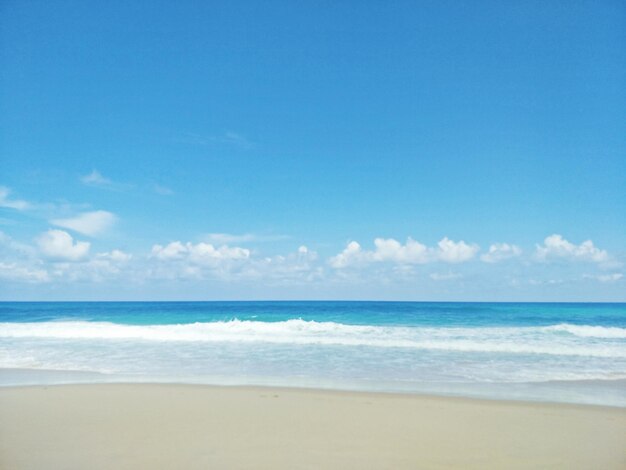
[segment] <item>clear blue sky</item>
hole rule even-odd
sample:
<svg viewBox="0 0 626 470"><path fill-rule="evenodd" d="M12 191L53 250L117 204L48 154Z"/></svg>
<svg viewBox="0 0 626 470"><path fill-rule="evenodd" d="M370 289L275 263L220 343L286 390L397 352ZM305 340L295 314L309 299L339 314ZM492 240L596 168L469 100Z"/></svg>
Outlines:
<svg viewBox="0 0 626 470"><path fill-rule="evenodd" d="M466 300L626 300L626 8L621 1L417 2L104 2L82 1L36 2L7 0L0 7L0 299L75 299L352 298Z"/></svg>

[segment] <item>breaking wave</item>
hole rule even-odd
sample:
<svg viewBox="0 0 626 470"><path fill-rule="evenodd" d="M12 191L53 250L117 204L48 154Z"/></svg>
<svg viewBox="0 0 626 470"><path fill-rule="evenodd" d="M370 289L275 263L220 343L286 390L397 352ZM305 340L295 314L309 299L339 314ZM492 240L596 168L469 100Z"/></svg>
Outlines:
<svg viewBox="0 0 626 470"><path fill-rule="evenodd" d="M130 325L105 322L65 321L22 323L0 323L0 338L25 338L116 341L211 342L236 342L247 343L260 342L280 344L359 346L386 348L404 348L447 351L606 357L611 358L626 358L626 343L619 340L626 339L626 328L563 324L538 327L414 327L353 325L331 322L306 321L301 319L292 319L287 321L269 322L230 320L232 321L165 325Z"/></svg>

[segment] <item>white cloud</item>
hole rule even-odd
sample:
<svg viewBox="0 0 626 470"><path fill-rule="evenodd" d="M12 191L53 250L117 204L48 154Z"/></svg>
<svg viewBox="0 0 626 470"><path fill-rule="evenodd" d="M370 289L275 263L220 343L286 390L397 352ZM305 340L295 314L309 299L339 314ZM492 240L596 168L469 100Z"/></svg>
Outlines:
<svg viewBox="0 0 626 470"><path fill-rule="evenodd" d="M23 200L15 199L10 199L9 196L11 191L8 187L0 186L0 207L8 208L18 210L25 210L31 207L30 203Z"/></svg>
<svg viewBox="0 0 626 470"><path fill-rule="evenodd" d="M478 246L474 244L468 244L463 241L455 242L446 237L438 242L438 249L437 258L445 262L452 263L461 263L469 260L473 258L479 250Z"/></svg>
<svg viewBox="0 0 626 470"><path fill-rule="evenodd" d="M114 278L130 280L142 278L141 270L145 269L145 265L130 263L133 256L118 249L100 253L90 256L90 244L86 242L76 241L65 231L53 229L44 233L36 239L37 248L18 242L0 231L0 279L15 282L35 283L48 282L69 282L76 281L99 282Z"/></svg>
<svg viewBox="0 0 626 470"><path fill-rule="evenodd" d="M435 281L444 281L458 279L463 277L463 275L459 273L449 272L447 273L434 273L430 274L430 278L434 280Z"/></svg>
<svg viewBox="0 0 626 470"><path fill-rule="evenodd" d="M596 247L591 240L585 241L579 245L576 245L563 238L561 235L554 234L545 238L543 245L537 245L535 255L537 259L542 261L559 258L566 259L571 259L601 263L609 261L609 256L607 252Z"/></svg>
<svg viewBox="0 0 626 470"><path fill-rule="evenodd" d="M17 241L0 231L0 272L0 279L8 281L33 283L42 282L46 282L50 279L42 261L38 259L38 251L34 247Z"/></svg>
<svg viewBox="0 0 626 470"><path fill-rule="evenodd" d="M17 253L23 256L32 256L35 251L33 247L29 245L19 242L15 240L0 230L0 248L3 249L5 248L14 253ZM0 250L1 255L3 250Z"/></svg>
<svg viewBox="0 0 626 470"><path fill-rule="evenodd" d="M47 282L50 280L48 273L42 269L32 268L28 266L21 265L15 262L6 263L4 262L0 262L0 278L9 281L17 281L34 283Z"/></svg>
<svg viewBox="0 0 626 470"><path fill-rule="evenodd" d="M129 261L133 256L117 249L115 249L109 252L99 253L95 256L99 259L109 260L113 262L122 263Z"/></svg>
<svg viewBox="0 0 626 470"><path fill-rule="evenodd" d="M203 263L213 259L222 260L242 260L250 258L250 250L239 247L230 247L226 245L223 245L218 248L208 243L199 243L195 245L188 243L187 247L189 251L189 256L190 260L199 263Z"/></svg>
<svg viewBox="0 0 626 470"><path fill-rule="evenodd" d="M365 253L363 252L359 243L355 241L351 241L342 252L333 257L329 258L329 263L333 268L340 269L345 268L352 265L363 262L365 257Z"/></svg>
<svg viewBox="0 0 626 470"><path fill-rule="evenodd" d="M323 268L315 265L318 256L316 252L309 250L307 246L301 245L295 253L290 253L286 255L278 255L271 257L267 257L260 259L250 259L242 268L240 272L230 274L232 277L244 280L253 280L266 282L273 285L280 284L300 284L317 281L323 277Z"/></svg>
<svg viewBox="0 0 626 470"><path fill-rule="evenodd" d="M250 250L239 247L230 247L224 244L218 248L211 244L202 242L195 244L188 242L184 245L179 241L174 241L165 246L157 244L152 247L151 256L164 261L169 260L185 259L194 263L201 264L218 260L243 260L250 257Z"/></svg>
<svg viewBox="0 0 626 470"><path fill-rule="evenodd" d="M388 239L378 238L374 240L375 250L371 251L363 250L358 242L354 241L350 242L342 252L329 259L329 264L334 268L338 269L375 262L389 262L399 264L423 264L438 261L449 263L460 263L472 259L479 250L478 245L468 244L463 241L456 242L445 237L438 242L437 248L426 246L410 238L403 244L394 239Z"/></svg>
<svg viewBox="0 0 626 470"><path fill-rule="evenodd" d="M72 218L50 220L52 224L65 228L70 229L88 236L95 236L100 234L110 228L116 220L116 216L108 211L98 210L100 211L86 212Z"/></svg>
<svg viewBox="0 0 626 470"><path fill-rule="evenodd" d="M131 272L124 271L133 256L117 249L108 252L100 253L83 263L73 265L66 263L61 274L68 280L87 280L96 282L100 282L112 278L118 278L122 275L128 276Z"/></svg>
<svg viewBox="0 0 626 470"><path fill-rule="evenodd" d="M158 244L153 245L151 252L151 256L163 260L180 259L183 255L187 253L186 247L179 241L175 241L170 243L164 247Z"/></svg>
<svg viewBox="0 0 626 470"><path fill-rule="evenodd" d="M80 179L83 183L87 185L98 186L108 186L114 184L111 180L103 176L103 175L95 169L90 173L81 177Z"/></svg>
<svg viewBox="0 0 626 470"><path fill-rule="evenodd" d="M428 248L424 245L408 237L406 244L404 245L394 239L387 239L377 238L374 242L376 249L371 256L374 261L389 261L401 264L420 264L428 262L430 256Z"/></svg>
<svg viewBox="0 0 626 470"><path fill-rule="evenodd" d="M91 173L80 177L80 181L85 185L114 191L123 191L132 188L132 185L121 183L115 182L108 178L104 176L98 171L94 169Z"/></svg>
<svg viewBox="0 0 626 470"><path fill-rule="evenodd" d="M152 278L179 280L216 280L224 282L261 282L270 285L299 284L320 279L323 274L323 268L316 263L318 254L302 244L293 252L289 254L260 257L255 255L252 251L242 247L225 245L219 246L203 242L195 243L175 241L165 245L154 245L148 258L148 276Z"/></svg>
<svg viewBox="0 0 626 470"><path fill-rule="evenodd" d="M44 263L40 260L31 260L31 266L24 263L20 266L21 270L17 272L22 275L22 279L17 278L13 279L28 282L45 282L49 281L64 282L84 281L97 283L113 279L123 279L130 282L137 273L129 263L133 256L118 250L103 253L99 253L92 257L85 256L80 258L80 262L71 262L77 260L67 256L52 256L52 263ZM37 268L32 267L32 261L35 261ZM139 279L144 277L140 274Z"/></svg>
<svg viewBox="0 0 626 470"><path fill-rule="evenodd" d="M44 233L37 239L37 243L41 252L47 257L55 259L75 261L83 258L88 254L90 247L90 242L74 241L73 237L66 232L61 230L51 229Z"/></svg>
<svg viewBox="0 0 626 470"><path fill-rule="evenodd" d="M487 263L494 263L515 257L520 256L522 252L521 248L515 245L506 243L495 243L490 246L488 252L481 256L481 260Z"/></svg>
<svg viewBox="0 0 626 470"><path fill-rule="evenodd" d="M620 280L625 276L621 273L610 273L612 274L596 275L584 275L583 277L586 279L591 279L596 280L600 282L606 283L615 282Z"/></svg>

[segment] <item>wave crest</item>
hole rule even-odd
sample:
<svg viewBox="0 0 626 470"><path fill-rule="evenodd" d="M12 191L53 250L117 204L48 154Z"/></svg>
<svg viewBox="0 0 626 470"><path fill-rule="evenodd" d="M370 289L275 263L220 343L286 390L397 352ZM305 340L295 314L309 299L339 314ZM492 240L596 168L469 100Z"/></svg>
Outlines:
<svg viewBox="0 0 626 470"><path fill-rule="evenodd" d="M38 338L44 340L66 339L71 340L167 341L230 342L260 342L297 345L362 346L389 348L405 348L444 351L509 353L514 354L540 354L618 358L626 358L626 349L621 339L626 338L626 328L562 324L543 327L417 327L352 325L330 322L305 321L299 318L285 321L268 322L232 320L225 322L217 322L163 325L129 325L104 322L64 321L33 323L0 323L0 338Z"/></svg>
<svg viewBox="0 0 626 470"><path fill-rule="evenodd" d="M563 323L562 324L545 327L546 331L565 332L577 336L587 338L626 339L626 328L583 325L575 325Z"/></svg>

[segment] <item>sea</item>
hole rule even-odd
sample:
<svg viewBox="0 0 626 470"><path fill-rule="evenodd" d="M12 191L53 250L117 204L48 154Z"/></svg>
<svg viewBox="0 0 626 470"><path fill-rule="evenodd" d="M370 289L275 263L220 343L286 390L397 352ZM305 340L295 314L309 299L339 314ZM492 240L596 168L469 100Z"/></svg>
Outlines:
<svg viewBox="0 0 626 470"><path fill-rule="evenodd" d="M214 302L0 302L0 386L47 385L70 383L174 383L300 387L324 389L458 396L495 399L577 403L626 407L626 303L515 303L304 301Z"/></svg>

